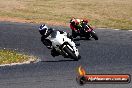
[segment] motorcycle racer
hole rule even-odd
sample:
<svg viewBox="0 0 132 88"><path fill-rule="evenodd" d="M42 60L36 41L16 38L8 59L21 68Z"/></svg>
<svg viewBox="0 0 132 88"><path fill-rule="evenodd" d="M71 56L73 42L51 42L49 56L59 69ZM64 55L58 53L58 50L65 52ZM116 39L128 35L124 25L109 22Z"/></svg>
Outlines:
<svg viewBox="0 0 132 88"><path fill-rule="evenodd" d="M81 28L85 28L84 23L87 24L88 22L88 20L86 19L80 19L72 18L70 21L70 27L72 30L72 34L73 38L76 38L79 33L79 30L81 30Z"/></svg>
<svg viewBox="0 0 132 88"><path fill-rule="evenodd" d="M42 36L41 37L41 42L49 49L53 48L52 47L52 43L47 39L46 38L52 33L53 29L51 28L49 28L44 24L39 27L39 31Z"/></svg>
<svg viewBox="0 0 132 88"><path fill-rule="evenodd" d="M61 35L62 34L66 32L60 30L56 30L52 28L48 28L45 24L42 25L40 25L39 30L40 34L42 35L41 38L41 42L49 49L51 49L51 55L54 57L59 55L59 54L52 46L52 42L48 39L46 38L49 37L51 33L55 31L59 31ZM68 33L69 34L66 33L68 38L72 39L72 36Z"/></svg>

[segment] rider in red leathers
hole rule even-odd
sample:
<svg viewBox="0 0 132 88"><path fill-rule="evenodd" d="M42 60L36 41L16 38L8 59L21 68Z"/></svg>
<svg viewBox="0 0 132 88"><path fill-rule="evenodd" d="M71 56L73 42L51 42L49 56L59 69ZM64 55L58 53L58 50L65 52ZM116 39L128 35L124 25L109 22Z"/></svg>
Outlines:
<svg viewBox="0 0 132 88"><path fill-rule="evenodd" d="M80 19L72 18L70 21L70 27L72 30L72 34L73 38L76 38L78 35L81 29L81 28L85 28L83 24L85 23L86 25L88 22L88 20L86 19Z"/></svg>

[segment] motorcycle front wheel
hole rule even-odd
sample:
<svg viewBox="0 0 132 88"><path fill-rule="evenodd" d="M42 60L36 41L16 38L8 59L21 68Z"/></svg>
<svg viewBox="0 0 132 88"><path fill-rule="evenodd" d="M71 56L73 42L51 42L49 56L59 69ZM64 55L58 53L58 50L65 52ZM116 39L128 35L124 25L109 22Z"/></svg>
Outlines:
<svg viewBox="0 0 132 88"><path fill-rule="evenodd" d="M78 57L70 50L68 46L66 46L62 49L71 57L69 58L76 60L74 61L78 61L81 57L80 56Z"/></svg>
<svg viewBox="0 0 132 88"><path fill-rule="evenodd" d="M96 40L98 40L98 38L97 34L93 31L91 31L91 36Z"/></svg>

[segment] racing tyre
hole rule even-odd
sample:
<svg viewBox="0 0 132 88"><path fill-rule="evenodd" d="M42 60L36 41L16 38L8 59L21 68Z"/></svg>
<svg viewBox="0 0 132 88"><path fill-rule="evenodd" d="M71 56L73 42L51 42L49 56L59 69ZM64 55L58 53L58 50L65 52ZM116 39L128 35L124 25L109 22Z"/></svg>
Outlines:
<svg viewBox="0 0 132 88"><path fill-rule="evenodd" d="M78 57L67 47L69 46L66 46L62 49L72 58L70 59L75 59L73 60L77 61L81 58L79 57Z"/></svg>
<svg viewBox="0 0 132 88"><path fill-rule="evenodd" d="M91 35L95 40L98 40L98 38L97 34L93 31L92 30Z"/></svg>

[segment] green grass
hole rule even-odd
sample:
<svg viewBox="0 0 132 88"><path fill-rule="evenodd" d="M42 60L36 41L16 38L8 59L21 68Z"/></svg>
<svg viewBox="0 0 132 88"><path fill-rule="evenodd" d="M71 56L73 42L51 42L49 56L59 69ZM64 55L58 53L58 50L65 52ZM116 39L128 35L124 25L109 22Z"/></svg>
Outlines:
<svg viewBox="0 0 132 88"><path fill-rule="evenodd" d="M58 24L69 26L69 23L68 23L71 17L83 18L87 18L90 19L90 24L97 27L117 28L124 29L132 29L132 1L130 0L88 0L0 0L0 15L1 19L6 17L11 18L28 20L28 21L36 23L41 23Z"/></svg>
<svg viewBox="0 0 132 88"><path fill-rule="evenodd" d="M36 57L23 54L21 54L15 51L9 50L0 50L0 65L5 64L18 63L20 63L28 61L32 59L32 61L34 61L38 59Z"/></svg>

